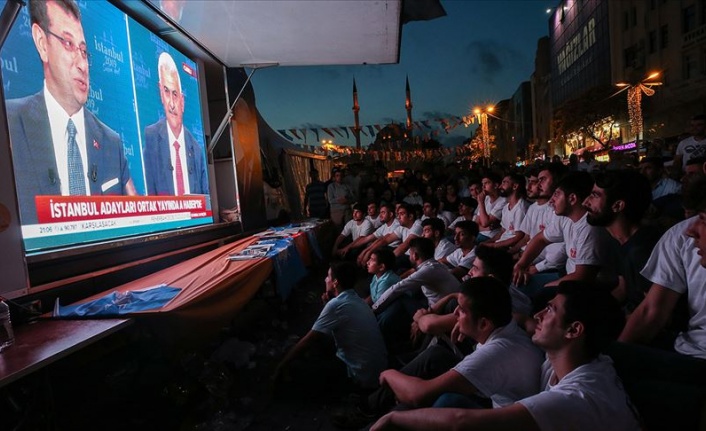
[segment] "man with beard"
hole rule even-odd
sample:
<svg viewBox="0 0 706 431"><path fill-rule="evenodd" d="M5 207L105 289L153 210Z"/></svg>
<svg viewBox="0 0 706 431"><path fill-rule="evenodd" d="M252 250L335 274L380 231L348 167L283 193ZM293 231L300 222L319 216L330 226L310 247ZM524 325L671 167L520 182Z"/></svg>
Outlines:
<svg viewBox="0 0 706 431"><path fill-rule="evenodd" d="M618 276L618 284L613 294L619 301L624 302L628 311L632 312L643 299L652 284L640 273L661 235L661 230L652 228L641 227L640 222L651 202L651 187L648 179L635 171L612 171L596 175L592 193L584 200L583 205L588 211L587 220L590 225L605 227L608 232L618 243L613 243L614 253Z"/></svg>
<svg viewBox="0 0 706 431"><path fill-rule="evenodd" d="M567 169L562 164L552 163L540 168L538 172L531 172L527 186L527 198L536 200L528 209L524 219L517 231L525 234L523 239L509 250L512 255L525 248L526 244L539 233L543 231L545 227L559 222L561 217L556 215L553 208L549 203L557 185ZM533 276L539 273L544 273L556 279L556 273L564 268L567 257L563 243L553 243L546 247L528 268L528 273Z"/></svg>
<svg viewBox="0 0 706 431"><path fill-rule="evenodd" d="M513 280L528 295L532 297L540 293L542 287L556 287L560 281L571 280L579 280L591 282L595 279L600 267L599 251L600 247L600 230L588 224L586 220L587 211L582 204L586 197L590 194L594 181L590 174L583 172L572 172L563 178L559 183L550 201L557 216L563 216L559 223L555 223L548 226L531 240L522 256L515 266ZM527 271L531 263L545 247L554 242L564 242L567 255L566 275L558 279L543 285L531 282Z"/></svg>
<svg viewBox="0 0 706 431"><path fill-rule="evenodd" d="M482 244L494 248L506 249L521 241L525 233L518 231L526 215L528 204L524 198L526 189L524 176L517 174L511 174L504 177L499 188L499 195L507 199L506 205L502 208L501 223L501 231L492 239Z"/></svg>

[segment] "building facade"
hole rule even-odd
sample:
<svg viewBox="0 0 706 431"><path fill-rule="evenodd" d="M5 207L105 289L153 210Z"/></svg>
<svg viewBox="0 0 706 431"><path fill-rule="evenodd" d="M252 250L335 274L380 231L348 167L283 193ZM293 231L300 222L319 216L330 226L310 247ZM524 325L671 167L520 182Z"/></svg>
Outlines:
<svg viewBox="0 0 706 431"><path fill-rule="evenodd" d="M675 140L685 132L692 116L706 112L706 0L623 0L610 2L609 8L611 36L611 70L613 82L637 83L656 71L660 73L658 79L663 85L655 87L656 93L650 97L643 96L644 139L669 138Z"/></svg>

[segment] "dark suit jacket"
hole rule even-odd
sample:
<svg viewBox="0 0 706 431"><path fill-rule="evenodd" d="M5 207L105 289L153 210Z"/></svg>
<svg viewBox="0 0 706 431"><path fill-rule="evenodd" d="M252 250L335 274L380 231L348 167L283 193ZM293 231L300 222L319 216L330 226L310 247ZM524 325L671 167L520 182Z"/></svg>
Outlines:
<svg viewBox="0 0 706 431"><path fill-rule="evenodd" d="M173 167L171 163L168 132L166 118L146 127L143 155L146 180L146 187L148 195L174 195ZM183 127L186 152L186 160L190 193L195 194L209 194L209 187L203 148L198 143L187 129Z"/></svg>
<svg viewBox="0 0 706 431"><path fill-rule="evenodd" d="M43 91L31 96L7 101L8 122L22 224L37 223L37 213L34 197L40 195L60 195L61 191L47 111ZM125 195L125 186L131 178L127 161L119 135L99 120L88 110L84 108L86 142L88 166L86 167L91 195Z"/></svg>

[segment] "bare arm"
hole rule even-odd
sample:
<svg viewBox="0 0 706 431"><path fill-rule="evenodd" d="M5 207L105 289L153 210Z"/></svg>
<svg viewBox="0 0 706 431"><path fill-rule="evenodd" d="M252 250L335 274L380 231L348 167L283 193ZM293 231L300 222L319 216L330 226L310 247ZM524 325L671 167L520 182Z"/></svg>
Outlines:
<svg viewBox="0 0 706 431"><path fill-rule="evenodd" d="M428 405L432 404L443 392L453 392L468 395L477 394L478 390L460 374L454 370L450 370L443 374L435 378L428 380L424 380L420 378L406 375L396 370L387 370L380 374L380 380L381 384L387 384L394 393L399 402L413 406Z"/></svg>
<svg viewBox="0 0 706 431"><path fill-rule="evenodd" d="M513 282L517 285L522 285L526 283L527 279L527 269L529 266L545 247L549 245L550 243L545 237L543 232L540 232L528 243L527 247L513 269Z"/></svg>
<svg viewBox="0 0 706 431"><path fill-rule="evenodd" d="M522 240L525 236L524 232L516 231L516 233L513 237L500 241L494 242L491 246L498 248L512 248Z"/></svg>
<svg viewBox="0 0 706 431"><path fill-rule="evenodd" d="M600 266L596 265L576 265L576 269L573 273L565 275L559 279L552 282L546 284L545 286L548 287L558 286L562 281L572 280L591 281L595 280L597 275L600 270Z"/></svg>
<svg viewBox="0 0 706 431"><path fill-rule="evenodd" d="M445 408L412 410L406 411L394 411L384 416L373 425L370 431L397 430L417 430L424 431L428 430L443 431L471 430L476 431L511 430L516 431L539 431L539 426L526 408L522 404L517 403L503 408L478 410L470 409L449 409Z"/></svg>
<svg viewBox="0 0 706 431"><path fill-rule="evenodd" d="M409 247L409 245L412 239L419 237L415 234L410 233L405 241L403 242L395 248L394 252L395 256L399 257L407 251Z"/></svg>
<svg viewBox="0 0 706 431"><path fill-rule="evenodd" d="M637 343L647 343L651 341L661 329L663 329L672 313L681 294L654 283L642 302L629 317L625 327L619 338L619 341Z"/></svg>
<svg viewBox="0 0 706 431"><path fill-rule="evenodd" d="M429 313L422 316L416 320L419 329L423 332L427 334L437 335L450 333L456 323L457 319L454 314L447 314L443 315L433 314Z"/></svg>

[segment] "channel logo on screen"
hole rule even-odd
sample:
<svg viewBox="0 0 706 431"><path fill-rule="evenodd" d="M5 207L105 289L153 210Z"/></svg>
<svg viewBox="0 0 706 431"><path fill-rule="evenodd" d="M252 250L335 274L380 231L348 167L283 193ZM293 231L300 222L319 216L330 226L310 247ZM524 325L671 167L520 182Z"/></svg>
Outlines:
<svg viewBox="0 0 706 431"><path fill-rule="evenodd" d="M182 63L182 68L184 72L193 77L196 78L196 71L186 63Z"/></svg>

